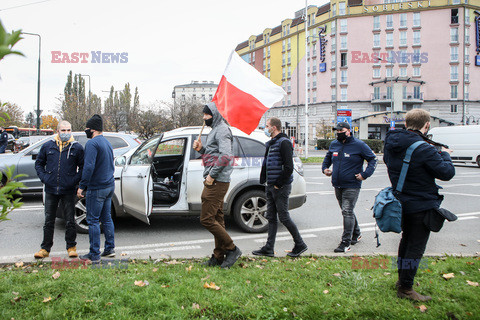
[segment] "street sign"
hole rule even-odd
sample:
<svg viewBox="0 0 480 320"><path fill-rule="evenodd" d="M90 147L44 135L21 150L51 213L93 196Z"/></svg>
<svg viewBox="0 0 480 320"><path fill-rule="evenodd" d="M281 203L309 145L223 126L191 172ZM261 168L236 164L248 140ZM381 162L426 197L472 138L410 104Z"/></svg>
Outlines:
<svg viewBox="0 0 480 320"><path fill-rule="evenodd" d="M480 66L480 55L476 55L475 58L475 64L476 66Z"/></svg>
<svg viewBox="0 0 480 320"><path fill-rule="evenodd" d="M326 72L326 63L320 63L319 66L319 72Z"/></svg>
<svg viewBox="0 0 480 320"><path fill-rule="evenodd" d="M337 112L337 123L343 122L347 122L352 128L352 110L350 109L338 109Z"/></svg>
<svg viewBox="0 0 480 320"><path fill-rule="evenodd" d="M391 121L390 128L391 130L395 130L395 121Z"/></svg>
<svg viewBox="0 0 480 320"><path fill-rule="evenodd" d="M359 127L355 126L354 128L354 132L358 132L359 131Z"/></svg>

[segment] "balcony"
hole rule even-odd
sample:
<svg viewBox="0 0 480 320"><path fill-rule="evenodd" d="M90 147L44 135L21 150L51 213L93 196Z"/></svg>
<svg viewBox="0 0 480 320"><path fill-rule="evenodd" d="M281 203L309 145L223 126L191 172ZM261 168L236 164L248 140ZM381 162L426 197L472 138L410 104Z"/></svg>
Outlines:
<svg viewBox="0 0 480 320"><path fill-rule="evenodd" d="M374 104L391 104L392 100L392 98L390 94L386 92L382 92L377 94L373 93L371 95L371 103ZM412 92L408 92L403 94L403 103L409 104L408 103L416 104L423 103L423 92L418 93Z"/></svg>
<svg viewBox="0 0 480 320"><path fill-rule="evenodd" d="M403 94L403 103L407 103L406 104L410 103L414 104L423 103L423 92L416 92L418 93L412 92L407 92Z"/></svg>

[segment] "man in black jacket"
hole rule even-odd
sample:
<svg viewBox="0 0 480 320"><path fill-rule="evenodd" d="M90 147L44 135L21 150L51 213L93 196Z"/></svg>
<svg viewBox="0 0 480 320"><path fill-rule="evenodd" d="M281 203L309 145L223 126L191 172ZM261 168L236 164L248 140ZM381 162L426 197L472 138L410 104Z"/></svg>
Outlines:
<svg viewBox="0 0 480 320"><path fill-rule="evenodd" d="M429 144L422 144L413 152L402 192L396 195L402 205L402 238L399 246L397 263L399 279L397 283L397 297L406 298L418 301L429 301L432 297L421 295L413 290L413 284L420 260L424 253L430 232L424 223L425 216L431 214L438 214L434 210L439 207L444 197L438 193L439 187L435 184L435 179L446 181L452 179L456 172L450 157L451 150L443 148L439 151L433 146ZM430 114L422 109L413 109L406 114L406 124L407 130L393 130L388 132L385 140L384 161L387 166L389 176L393 189L396 188L406 152L409 146L418 141L423 141L430 127Z"/></svg>
<svg viewBox="0 0 480 320"><path fill-rule="evenodd" d="M272 117L267 121L264 133L272 139L266 143L266 151L262 167L260 179L260 183L267 183L266 189L267 203L267 218L269 222L267 242L265 246L251 253L255 255L274 257L274 247L277 230L277 216L292 236L295 244L292 250L287 255L293 257L297 257L308 249L301 236L296 225L291 219L288 210L288 206L289 196L291 192L291 184L293 181L293 147L291 142L285 134L281 132L282 126L280 119Z"/></svg>
<svg viewBox="0 0 480 320"><path fill-rule="evenodd" d="M8 135L4 128L2 127L0 127L0 154L5 152L6 149L8 144Z"/></svg>
<svg viewBox="0 0 480 320"><path fill-rule="evenodd" d="M66 229L65 238L68 255L73 258L78 257L76 250L76 228L74 219L75 197L77 186L81 178L84 160L84 150L82 146L74 140L71 131L71 124L66 121L61 121L58 125L57 130L57 134L54 139L47 142L42 146L35 162L35 167L37 174L41 181L45 186L45 223L43 229L44 233L40 251L34 254L34 257L38 259L48 257L50 250L53 245L54 228L57 210L60 200L62 203L63 212L66 223Z"/></svg>

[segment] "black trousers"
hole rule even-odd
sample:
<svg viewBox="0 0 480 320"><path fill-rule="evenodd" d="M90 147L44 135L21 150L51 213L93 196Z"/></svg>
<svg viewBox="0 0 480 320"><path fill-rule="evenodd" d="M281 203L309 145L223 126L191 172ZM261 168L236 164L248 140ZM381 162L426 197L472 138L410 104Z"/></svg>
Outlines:
<svg viewBox="0 0 480 320"><path fill-rule="evenodd" d="M66 231L65 235L66 249L76 246L76 230L74 218L75 194L55 195L56 194L45 193L45 223L43 229L44 233L41 248L49 252L53 244L54 230L57 208L60 201L61 201L64 216L66 224Z"/></svg>
<svg viewBox="0 0 480 320"><path fill-rule="evenodd" d="M430 210L413 213L402 213L402 236L398 251L398 258L397 263L399 279L401 286L405 288L411 288L414 283L414 278L417 272L420 261L424 254L430 233L423 221L425 216Z"/></svg>

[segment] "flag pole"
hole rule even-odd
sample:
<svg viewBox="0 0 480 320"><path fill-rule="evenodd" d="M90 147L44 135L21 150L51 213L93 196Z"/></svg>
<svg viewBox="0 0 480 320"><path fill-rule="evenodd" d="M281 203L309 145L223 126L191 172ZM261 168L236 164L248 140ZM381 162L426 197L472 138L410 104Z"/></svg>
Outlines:
<svg viewBox="0 0 480 320"><path fill-rule="evenodd" d="M205 126L205 122L204 120L199 136L198 134L198 138L197 141L200 142L201 140L201 136Z"/></svg>
<svg viewBox="0 0 480 320"><path fill-rule="evenodd" d="M304 19L305 27L305 156L306 160L308 157L308 135L309 131L308 124L308 54L309 50L308 43L308 23L307 25L308 19L308 0L306 0L305 3L305 21Z"/></svg>

